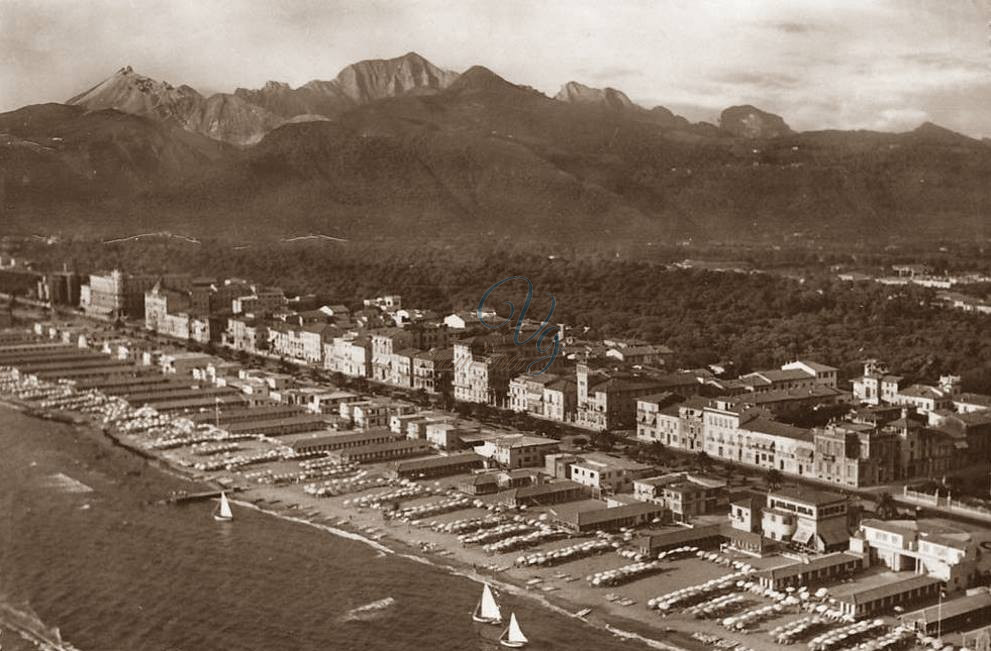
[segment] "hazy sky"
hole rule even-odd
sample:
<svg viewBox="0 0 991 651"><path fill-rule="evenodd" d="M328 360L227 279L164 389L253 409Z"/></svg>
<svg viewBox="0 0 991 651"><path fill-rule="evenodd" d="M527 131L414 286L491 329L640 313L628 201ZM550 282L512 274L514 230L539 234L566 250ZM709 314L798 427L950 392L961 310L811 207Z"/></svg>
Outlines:
<svg viewBox="0 0 991 651"><path fill-rule="evenodd" d="M0 111L43 101L62 101L104 79L125 64L138 72L176 84L187 83L203 92L230 91L239 86L257 87L270 78L298 85L314 78L331 79L346 64L366 58L388 58L414 50L438 65L458 71L478 63L513 81L553 94L568 80L619 88L646 107L662 104L693 119L715 120L722 107L748 102L782 115L795 129L832 128L912 129L926 119L975 136L991 136L991 0L363 0L0 0Z"/></svg>

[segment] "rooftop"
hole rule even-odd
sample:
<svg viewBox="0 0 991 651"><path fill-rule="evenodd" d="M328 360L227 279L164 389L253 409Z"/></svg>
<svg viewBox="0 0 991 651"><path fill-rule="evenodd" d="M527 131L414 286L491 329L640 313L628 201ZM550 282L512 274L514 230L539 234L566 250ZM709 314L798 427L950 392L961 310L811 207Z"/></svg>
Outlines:
<svg viewBox="0 0 991 651"><path fill-rule="evenodd" d="M807 504L815 506L820 506L846 500L847 499L844 495L827 491L813 489L801 487L783 487L769 493L769 497L774 498L778 498Z"/></svg>

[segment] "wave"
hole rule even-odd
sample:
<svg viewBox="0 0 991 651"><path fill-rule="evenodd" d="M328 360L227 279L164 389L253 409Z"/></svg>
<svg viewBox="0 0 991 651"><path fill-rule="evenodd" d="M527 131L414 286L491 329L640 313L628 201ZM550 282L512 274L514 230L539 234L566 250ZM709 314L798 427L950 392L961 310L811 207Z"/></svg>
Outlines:
<svg viewBox="0 0 991 651"><path fill-rule="evenodd" d="M652 648L659 649L666 651L685 651L680 647L660 642L660 641L645 637L639 634L616 628L608 624L604 624L607 631L620 638L637 640Z"/></svg>
<svg viewBox="0 0 991 651"><path fill-rule="evenodd" d="M25 605L19 608L0 599L0 627L17 633L22 638L43 651L79 651L78 649L62 639L58 628L46 625L31 608Z"/></svg>
<svg viewBox="0 0 991 651"><path fill-rule="evenodd" d="M285 513L264 508L253 503L239 500L230 500L232 504L254 509L255 510L281 519L306 525L319 529L332 534L336 536L363 543L370 546L383 554L395 554L394 550L376 541L352 532L321 523L314 522L307 519L293 516Z"/></svg>
<svg viewBox="0 0 991 651"><path fill-rule="evenodd" d="M56 489L66 493L86 493L93 492L93 489L87 485L63 473L59 472L48 476L44 484L46 487Z"/></svg>
<svg viewBox="0 0 991 651"><path fill-rule="evenodd" d="M393 606L397 601L392 597L386 597L386 598L378 600L350 610L341 617L341 621L367 621L383 615L385 611Z"/></svg>

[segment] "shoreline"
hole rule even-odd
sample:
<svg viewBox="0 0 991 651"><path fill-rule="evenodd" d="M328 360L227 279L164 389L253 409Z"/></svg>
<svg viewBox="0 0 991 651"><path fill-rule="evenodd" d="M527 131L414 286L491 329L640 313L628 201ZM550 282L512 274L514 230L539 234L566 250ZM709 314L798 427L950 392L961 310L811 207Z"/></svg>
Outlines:
<svg viewBox="0 0 991 651"><path fill-rule="evenodd" d="M584 606L562 596L551 597L545 593L528 589L526 585L512 577L481 573L477 565L459 559L445 547L438 546L439 554L434 554L418 549L416 542L397 535L395 526L389 527L375 539L369 537L354 525L348 526L343 513L325 501L323 510L332 510L336 516L337 525L311 518L305 505L306 495L295 495L298 499L287 501L283 499L290 486L252 486L238 492L239 497L229 498L232 504L283 520L315 528L333 536L364 544L382 554L390 554L470 580L480 585L488 583L501 592L536 603L550 611L585 625L627 640L634 640L648 647L668 651L699 651L703 646L690 639L681 645L649 637L648 624L606 612L596 612L586 617L576 616ZM0 406L39 420L67 425L94 435L98 438L137 456L169 476L218 490L227 490L231 487L172 462L163 454L150 451L114 433L85 416L64 420L44 417L43 412L5 397L0 398ZM268 492L277 492L281 499L272 499ZM283 504L283 508L274 508L272 504ZM324 520L332 520L332 516L325 516Z"/></svg>

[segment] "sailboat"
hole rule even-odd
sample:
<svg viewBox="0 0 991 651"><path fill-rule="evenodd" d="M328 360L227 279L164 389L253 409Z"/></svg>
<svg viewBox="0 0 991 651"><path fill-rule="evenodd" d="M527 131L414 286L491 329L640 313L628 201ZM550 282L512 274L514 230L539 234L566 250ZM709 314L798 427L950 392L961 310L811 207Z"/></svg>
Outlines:
<svg viewBox="0 0 991 651"><path fill-rule="evenodd" d="M499 643L504 646L512 648L520 648L524 646L528 643L528 639L524 635L520 628L514 613L512 612L509 625L499 638Z"/></svg>
<svg viewBox="0 0 991 651"><path fill-rule="evenodd" d="M218 508L214 513L214 519L218 521L229 521L233 520L233 514L228 501L224 492L221 492L220 500L220 504Z"/></svg>
<svg viewBox="0 0 991 651"><path fill-rule="evenodd" d="M474 611L472 617L475 622L491 624L496 624L502 621L501 613L489 585L485 583L481 598Z"/></svg>

